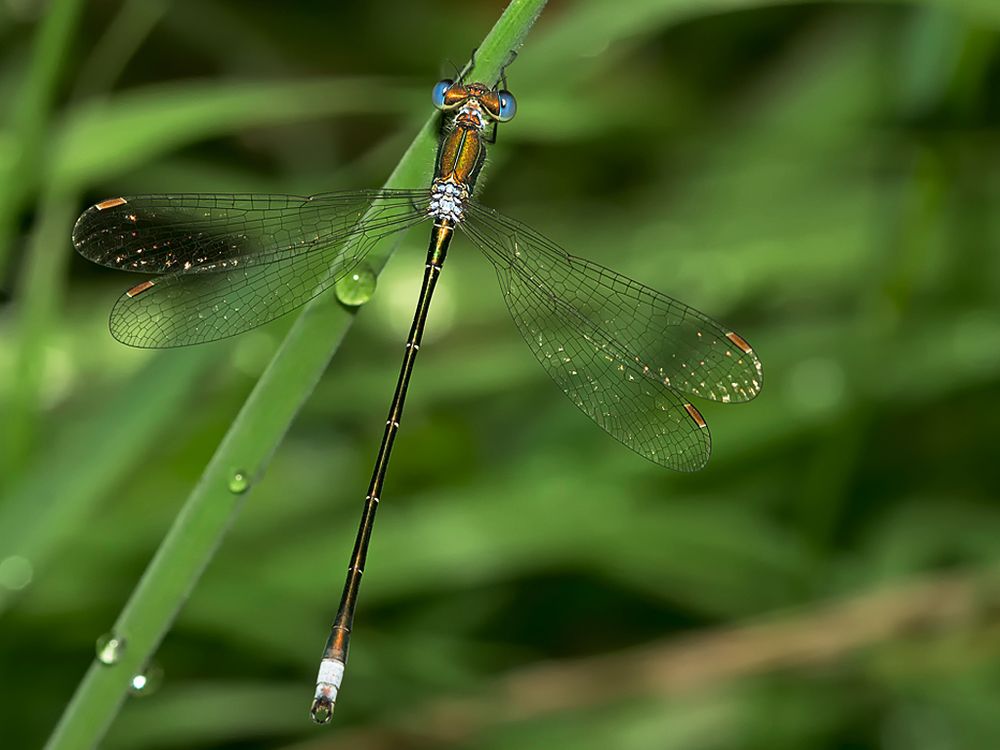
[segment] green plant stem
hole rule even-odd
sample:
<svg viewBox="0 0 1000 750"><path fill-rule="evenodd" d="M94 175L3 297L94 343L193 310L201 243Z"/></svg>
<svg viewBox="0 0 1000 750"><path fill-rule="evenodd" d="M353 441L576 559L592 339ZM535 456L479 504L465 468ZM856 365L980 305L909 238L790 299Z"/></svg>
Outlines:
<svg viewBox="0 0 1000 750"><path fill-rule="evenodd" d="M166 0L126 0L108 25L92 50L88 59L80 67L71 98L78 101L93 96L107 95L130 61L155 27L166 14L168 7Z"/></svg>
<svg viewBox="0 0 1000 750"><path fill-rule="evenodd" d="M34 45L23 87L18 96L11 101L15 105L11 121L12 142L18 144L13 161L5 174L0 175L0 278L6 269L15 221L31 186L35 185L43 155L42 146L47 136L49 115L64 56L70 45L70 39L82 5L81 0L58 0L47 5L44 19Z"/></svg>
<svg viewBox="0 0 1000 750"><path fill-rule="evenodd" d="M44 449L34 453L20 480L12 484L0 505L0 561L19 556L29 563L36 575L57 560L62 543L96 515L95 507L132 469L183 409L183 405L205 376L205 371L225 353L213 347L201 347L183 351L158 354L116 391L113 399L93 403L80 413L75 413L64 428L46 437ZM0 616L23 592L0 586Z"/></svg>
<svg viewBox="0 0 1000 750"><path fill-rule="evenodd" d="M54 187L46 190L39 203L38 218L30 239L23 275L18 289L19 305L16 345L14 349L14 378L9 392L4 394L5 429L0 458L0 487L18 479L33 444L38 424L39 401L44 379L46 346L49 340L48 332L61 304L67 266L71 257L66 245L66 232L78 211L78 202L74 197Z"/></svg>
<svg viewBox="0 0 1000 750"><path fill-rule="evenodd" d="M14 354L13 381L9 391L0 396L7 422L0 448L0 487L6 489L21 478L24 466L34 447L39 419L40 396L46 372L46 343L61 309L67 267L73 254L67 251L67 233L79 210L78 190L81 183L69 184L64 181L48 179L42 181L43 187L16 295L18 299ZM91 91L97 91L102 81L110 84L119 75L134 47L123 46L122 39L109 39L104 35L85 65L88 76L85 80ZM134 17L137 5L143 5L145 15L154 20L139 29L132 23L130 43L138 46L155 21L157 4L146 0L132 0L124 5L117 19ZM38 48L49 55L56 36L64 41L71 23L65 18L57 33L47 28L42 31ZM27 104L22 114L34 112L33 121L39 124L32 132L33 137L44 121L42 103ZM26 185L25 175L9 186L8 193L15 194ZM22 157L36 146L28 142L22 153ZM52 162L52 148L46 151L46 161ZM4 208L0 206L0 226L2 226ZM50 69L46 74L51 79L56 74ZM69 493L69 497L78 498L79 493ZM112 28L120 28L123 24L116 22ZM22 170L30 160L17 167ZM29 88L42 85L34 82Z"/></svg>
<svg viewBox="0 0 1000 750"><path fill-rule="evenodd" d="M260 476L302 404L320 378L352 322L354 315L336 303L332 293L325 293L309 304L299 317L236 418L113 627L113 632L127 641L121 659L111 667L94 660L46 746L52 750L93 747L105 733L125 698L130 677L141 670L161 641L232 522L247 493L232 493L229 485L236 471L252 480ZM517 50L545 4L545 0L513 0L476 52L476 65L471 77L492 81L511 50ZM429 118L386 183L386 187L409 187L418 184L433 156L437 117ZM379 271L388 259L390 247L382 247L370 262Z"/></svg>

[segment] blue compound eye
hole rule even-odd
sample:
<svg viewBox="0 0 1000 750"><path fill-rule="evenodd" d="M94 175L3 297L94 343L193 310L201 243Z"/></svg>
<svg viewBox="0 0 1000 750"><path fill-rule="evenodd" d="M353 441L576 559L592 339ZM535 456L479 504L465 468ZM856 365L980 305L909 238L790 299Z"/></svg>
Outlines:
<svg viewBox="0 0 1000 750"><path fill-rule="evenodd" d="M451 79L444 79L435 84L432 93L432 101L434 106L439 109L443 109L445 105L445 95L454 83Z"/></svg>
<svg viewBox="0 0 1000 750"><path fill-rule="evenodd" d="M498 94L500 105L498 120L502 122L510 121L516 115L517 106L515 97L508 90L501 90Z"/></svg>

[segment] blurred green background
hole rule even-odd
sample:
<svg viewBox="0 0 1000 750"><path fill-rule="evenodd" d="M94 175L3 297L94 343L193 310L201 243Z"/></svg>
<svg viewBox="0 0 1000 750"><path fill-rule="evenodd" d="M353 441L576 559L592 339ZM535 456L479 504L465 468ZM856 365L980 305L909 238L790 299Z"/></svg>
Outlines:
<svg viewBox="0 0 1000 750"><path fill-rule="evenodd" d="M495 146L481 199L581 254L680 298L745 334L765 362L765 390L748 406L699 405L713 429L714 455L706 471L679 476L641 460L589 423L546 378L510 322L489 266L462 240L456 241L435 300L374 535L347 676L332 728L315 729L305 716L422 273L426 229L410 233L240 514L158 653L149 688L127 702L103 744L109 748L547 748L987 750L1000 747L1000 449L1000 6L993 0L910 3L764 3L723 0L552 0L508 75L520 109ZM90 2L73 15L73 3L4 0L0 15L0 745L25 749L43 744L156 548L293 319L204 348L152 353L124 348L106 333L108 310L135 277L92 266L73 254L69 229L82 208L109 195L178 191L314 192L381 185L429 112L432 83L463 62L503 9L504 2Z"/></svg>

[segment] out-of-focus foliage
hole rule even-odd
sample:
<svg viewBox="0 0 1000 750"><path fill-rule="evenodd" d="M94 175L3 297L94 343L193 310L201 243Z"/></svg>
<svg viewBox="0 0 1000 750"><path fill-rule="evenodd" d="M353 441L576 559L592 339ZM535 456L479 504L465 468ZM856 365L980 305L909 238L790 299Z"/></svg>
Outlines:
<svg viewBox="0 0 1000 750"><path fill-rule="evenodd" d="M127 704L105 742L108 748L469 746L519 748L986 750L1000 745L1000 649L996 568L1000 550L1000 301L1000 16L992 2L770 4L665 0L551 2L508 75L520 114L500 131L481 198L579 254L632 275L730 324L752 342L765 364L765 391L749 406L699 405L712 427L716 453L706 471L683 477L642 461L588 423L545 377L509 322L489 266L457 240L435 300L373 539L347 677L334 725L320 736L305 718L317 661L338 593L422 270L425 235L410 234L223 544L158 654L159 687ZM42 744L178 510L289 325L287 320L228 342L185 351L146 353L119 347L104 329L111 302L133 279L75 259L68 238L75 214L100 197L140 192L202 191L310 192L381 185L428 112L430 87L492 26L504 3L330 3L148 2L48 3L0 2L0 586L0 746L20 749ZM67 35L40 47L40 32L53 13L66 13Z"/></svg>

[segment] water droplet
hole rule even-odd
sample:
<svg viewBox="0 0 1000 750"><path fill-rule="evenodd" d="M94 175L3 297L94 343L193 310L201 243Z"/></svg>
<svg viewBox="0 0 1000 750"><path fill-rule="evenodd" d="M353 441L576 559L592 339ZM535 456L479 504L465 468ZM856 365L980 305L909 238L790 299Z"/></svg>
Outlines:
<svg viewBox="0 0 1000 750"><path fill-rule="evenodd" d="M241 494L247 490L249 486L249 479L247 475L244 471L238 470L231 475L229 482L229 490L235 494Z"/></svg>
<svg viewBox="0 0 1000 750"><path fill-rule="evenodd" d="M335 292L339 302L349 306L359 306L368 302L374 294L377 283L377 277L368 265L361 265L336 283Z"/></svg>
<svg viewBox="0 0 1000 750"><path fill-rule="evenodd" d="M21 590L29 584L33 577L33 566L27 558L17 555L12 555L0 561L0 587L13 591Z"/></svg>
<svg viewBox="0 0 1000 750"><path fill-rule="evenodd" d="M126 640L122 637L110 632L98 637L96 644L96 654L98 661L105 665L114 665L120 660L125 650Z"/></svg>
<svg viewBox="0 0 1000 750"><path fill-rule="evenodd" d="M311 718L315 724L326 724L331 720L333 713L333 705L328 698L316 698L313 702L310 711Z"/></svg>
<svg viewBox="0 0 1000 750"><path fill-rule="evenodd" d="M163 670L155 662L151 662L139 673L133 676L129 683L129 691L132 695L139 696L146 696L156 692L162 683L163 679Z"/></svg>

